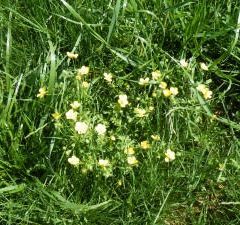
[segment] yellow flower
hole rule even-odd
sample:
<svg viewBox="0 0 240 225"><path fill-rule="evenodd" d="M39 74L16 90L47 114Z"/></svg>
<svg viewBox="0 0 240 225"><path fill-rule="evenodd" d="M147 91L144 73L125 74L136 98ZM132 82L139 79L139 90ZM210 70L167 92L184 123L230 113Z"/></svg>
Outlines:
<svg viewBox="0 0 240 225"><path fill-rule="evenodd" d="M150 148L150 145L148 141L142 141L140 144L142 149L146 149L145 150Z"/></svg>
<svg viewBox="0 0 240 225"><path fill-rule="evenodd" d="M203 84L199 84L196 89L201 92L203 93L205 91L206 87L207 86Z"/></svg>
<svg viewBox="0 0 240 225"><path fill-rule="evenodd" d="M122 180L118 180L117 183L118 186L122 186Z"/></svg>
<svg viewBox="0 0 240 225"><path fill-rule="evenodd" d="M88 129L88 125L84 122L76 122L75 126L75 130L79 133L77 134L85 134L86 133Z"/></svg>
<svg viewBox="0 0 240 225"><path fill-rule="evenodd" d="M75 110L79 108L80 107L80 103L78 101L75 101L69 105L73 108L71 109L74 109Z"/></svg>
<svg viewBox="0 0 240 225"><path fill-rule="evenodd" d="M208 67L205 63L201 62L200 64L200 68L203 70L208 71Z"/></svg>
<svg viewBox="0 0 240 225"><path fill-rule="evenodd" d="M77 59L78 58L78 54L75 54L71 52L67 52L67 54L68 58L73 59Z"/></svg>
<svg viewBox="0 0 240 225"><path fill-rule="evenodd" d="M217 168L221 171L224 171L225 167L225 164L221 163L219 164L219 168Z"/></svg>
<svg viewBox="0 0 240 225"><path fill-rule="evenodd" d="M154 71L152 73L152 79L154 80L158 80L161 76L161 72L158 70Z"/></svg>
<svg viewBox="0 0 240 225"><path fill-rule="evenodd" d="M72 165L75 166L79 165L80 162L79 158L73 155L72 157L68 158L68 162Z"/></svg>
<svg viewBox="0 0 240 225"><path fill-rule="evenodd" d="M111 135L110 138L112 141L116 141L116 137L113 135Z"/></svg>
<svg viewBox="0 0 240 225"><path fill-rule="evenodd" d="M164 89L163 91L163 95L166 97L170 97L172 93L171 92L169 89Z"/></svg>
<svg viewBox="0 0 240 225"><path fill-rule="evenodd" d="M69 156L71 154L72 150L66 150L65 152L66 156Z"/></svg>
<svg viewBox="0 0 240 225"><path fill-rule="evenodd" d="M165 162L169 162L174 160L175 158L175 152L170 149L167 149L165 153Z"/></svg>
<svg viewBox="0 0 240 225"><path fill-rule="evenodd" d="M143 79L145 78L140 78L139 81L139 85L147 85L149 82L149 78L147 77L148 78Z"/></svg>
<svg viewBox="0 0 240 225"><path fill-rule="evenodd" d="M212 96L213 92L206 87L207 86L203 84L199 84L197 87L197 90L201 92L203 95L205 99L209 99L213 97Z"/></svg>
<svg viewBox="0 0 240 225"><path fill-rule="evenodd" d="M76 121L77 119L77 114L79 114L72 109L70 109L67 113L66 111L66 115L65 113L67 119Z"/></svg>
<svg viewBox="0 0 240 225"><path fill-rule="evenodd" d="M214 113L211 117L211 121L216 120L217 119L217 115L215 114Z"/></svg>
<svg viewBox="0 0 240 225"><path fill-rule="evenodd" d="M112 77L113 77L111 73L108 73L104 72L103 76L104 74L104 79L109 83L113 82L112 81Z"/></svg>
<svg viewBox="0 0 240 225"><path fill-rule="evenodd" d="M130 155L127 157L127 161L129 165L133 166L138 164L138 161L134 155Z"/></svg>
<svg viewBox="0 0 240 225"><path fill-rule="evenodd" d="M46 87L43 87L39 89L39 93L37 95L38 98L43 98L47 93Z"/></svg>
<svg viewBox="0 0 240 225"><path fill-rule="evenodd" d="M166 89L167 87L167 83L165 82L160 82L160 83L159 87L163 89Z"/></svg>
<svg viewBox="0 0 240 225"><path fill-rule="evenodd" d="M158 135L151 135L151 138L156 141L159 141L160 140L160 136Z"/></svg>
<svg viewBox="0 0 240 225"><path fill-rule="evenodd" d="M106 126L103 124L99 124L95 127L95 131L99 134L97 135L104 135L106 132Z"/></svg>
<svg viewBox="0 0 240 225"><path fill-rule="evenodd" d="M123 94L121 95L119 95L118 104L119 102L120 107L124 108L125 107L129 104L127 97L127 95Z"/></svg>
<svg viewBox="0 0 240 225"><path fill-rule="evenodd" d="M178 93L178 88L176 87L170 87L170 91L173 96L176 96L179 92Z"/></svg>
<svg viewBox="0 0 240 225"><path fill-rule="evenodd" d="M82 66L81 68L77 70L77 74L76 78L77 80L81 80L83 76L88 74L90 69L90 68L86 66Z"/></svg>
<svg viewBox="0 0 240 225"><path fill-rule="evenodd" d="M155 91L152 93L152 97L157 97L157 93Z"/></svg>
<svg viewBox="0 0 240 225"><path fill-rule="evenodd" d="M151 113L154 109L154 107L152 106L151 107L150 105L149 110Z"/></svg>
<svg viewBox="0 0 240 225"><path fill-rule="evenodd" d="M84 81L82 83L82 87L85 88L89 88L90 84L88 82Z"/></svg>
<svg viewBox="0 0 240 225"><path fill-rule="evenodd" d="M180 61L180 65L184 68L188 67L188 62L185 61L185 59L181 59Z"/></svg>
<svg viewBox="0 0 240 225"><path fill-rule="evenodd" d="M59 120L61 118L61 114L58 112L54 112L52 115L52 116L55 120Z"/></svg>
<svg viewBox="0 0 240 225"><path fill-rule="evenodd" d="M133 155L135 152L133 147L130 147L126 149L125 148L124 153L129 155Z"/></svg>
<svg viewBox="0 0 240 225"><path fill-rule="evenodd" d="M83 66L79 69L78 69L77 73L78 71L78 75L87 75L89 72L90 68L86 66Z"/></svg>
<svg viewBox="0 0 240 225"><path fill-rule="evenodd" d="M98 164L100 166L104 168L110 166L110 164L109 160L105 159L106 160L102 159L99 159Z"/></svg>
<svg viewBox="0 0 240 225"><path fill-rule="evenodd" d="M212 96L213 92L208 89L210 88L206 88L203 92L203 95L205 99L209 99L213 97Z"/></svg>
<svg viewBox="0 0 240 225"><path fill-rule="evenodd" d="M135 107L134 112L136 115L136 116L141 118L145 116L146 116L146 110L144 109L136 108Z"/></svg>

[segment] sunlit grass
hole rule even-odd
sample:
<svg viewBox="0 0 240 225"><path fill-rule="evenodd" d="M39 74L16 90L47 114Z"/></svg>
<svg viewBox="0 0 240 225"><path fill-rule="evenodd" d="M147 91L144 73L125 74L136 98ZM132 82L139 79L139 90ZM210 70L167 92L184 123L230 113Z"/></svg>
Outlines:
<svg viewBox="0 0 240 225"><path fill-rule="evenodd" d="M11 3L3 0L0 9L0 94L0 208L0 220L2 224L162 224L170 225L191 224L240 224L239 176L240 161L239 148L240 113L239 108L239 34L240 18L239 3L235 1L152 1L119 0L115 1L51 1L30 0Z"/></svg>

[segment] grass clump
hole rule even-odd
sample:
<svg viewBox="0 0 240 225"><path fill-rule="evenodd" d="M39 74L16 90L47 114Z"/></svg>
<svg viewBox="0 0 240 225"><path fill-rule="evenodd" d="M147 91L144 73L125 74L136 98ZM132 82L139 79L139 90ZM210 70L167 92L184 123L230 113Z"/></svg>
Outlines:
<svg viewBox="0 0 240 225"><path fill-rule="evenodd" d="M0 183L0 219L3 224L173 224L239 224L239 132L240 128L239 95L239 32L240 20L238 1L208 2L204 0L192 2L188 1L98 1L28 1L24 2L17 1L12 4L5 0L0 7L1 34L0 39L0 115Z"/></svg>

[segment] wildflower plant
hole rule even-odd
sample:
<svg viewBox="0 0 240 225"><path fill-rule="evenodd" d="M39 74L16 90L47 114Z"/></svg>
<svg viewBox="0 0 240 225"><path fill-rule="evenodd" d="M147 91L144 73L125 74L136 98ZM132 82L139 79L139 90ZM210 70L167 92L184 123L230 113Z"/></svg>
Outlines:
<svg viewBox="0 0 240 225"><path fill-rule="evenodd" d="M238 36L238 27L235 20L237 9L234 1L228 1L225 5L221 2L174 5L168 0L158 3L154 1L135 3L131 1L110 1L106 4L100 1L83 1L79 3L62 0L59 1L38 1L38 10L31 5L29 0L25 4L30 9L25 12L19 0L12 4L5 3L0 7L1 25L6 34L1 37L0 47L4 50L0 57L0 105L0 158L0 173L2 189L1 220L8 224L27 223L40 224L163 224L227 224L225 218L233 218L233 224L238 222L238 183L236 179L239 172L238 140L239 133L238 86L237 77L239 62L237 56L238 46L233 40L227 45L220 40L229 35L228 40ZM210 5L219 5L216 12L208 9ZM22 194L22 204L14 204ZM28 46L33 49L21 48L18 46ZM232 49L225 53L221 55L224 49ZM225 7L230 12L223 14ZM219 20L214 15L222 15ZM206 14L210 19L206 20Z"/></svg>

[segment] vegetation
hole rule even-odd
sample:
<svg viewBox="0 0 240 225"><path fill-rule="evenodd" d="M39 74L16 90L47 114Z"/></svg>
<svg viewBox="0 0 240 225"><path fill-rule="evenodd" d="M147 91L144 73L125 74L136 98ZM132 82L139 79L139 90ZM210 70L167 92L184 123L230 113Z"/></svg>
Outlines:
<svg viewBox="0 0 240 225"><path fill-rule="evenodd" d="M141 0L89 1L43 0L12 1L2 0L0 7L0 191L0 224L135 224L157 225L206 224L240 224L240 131L240 69L240 45L239 41L240 21L240 1L228 0L223 1L189 0Z"/></svg>

